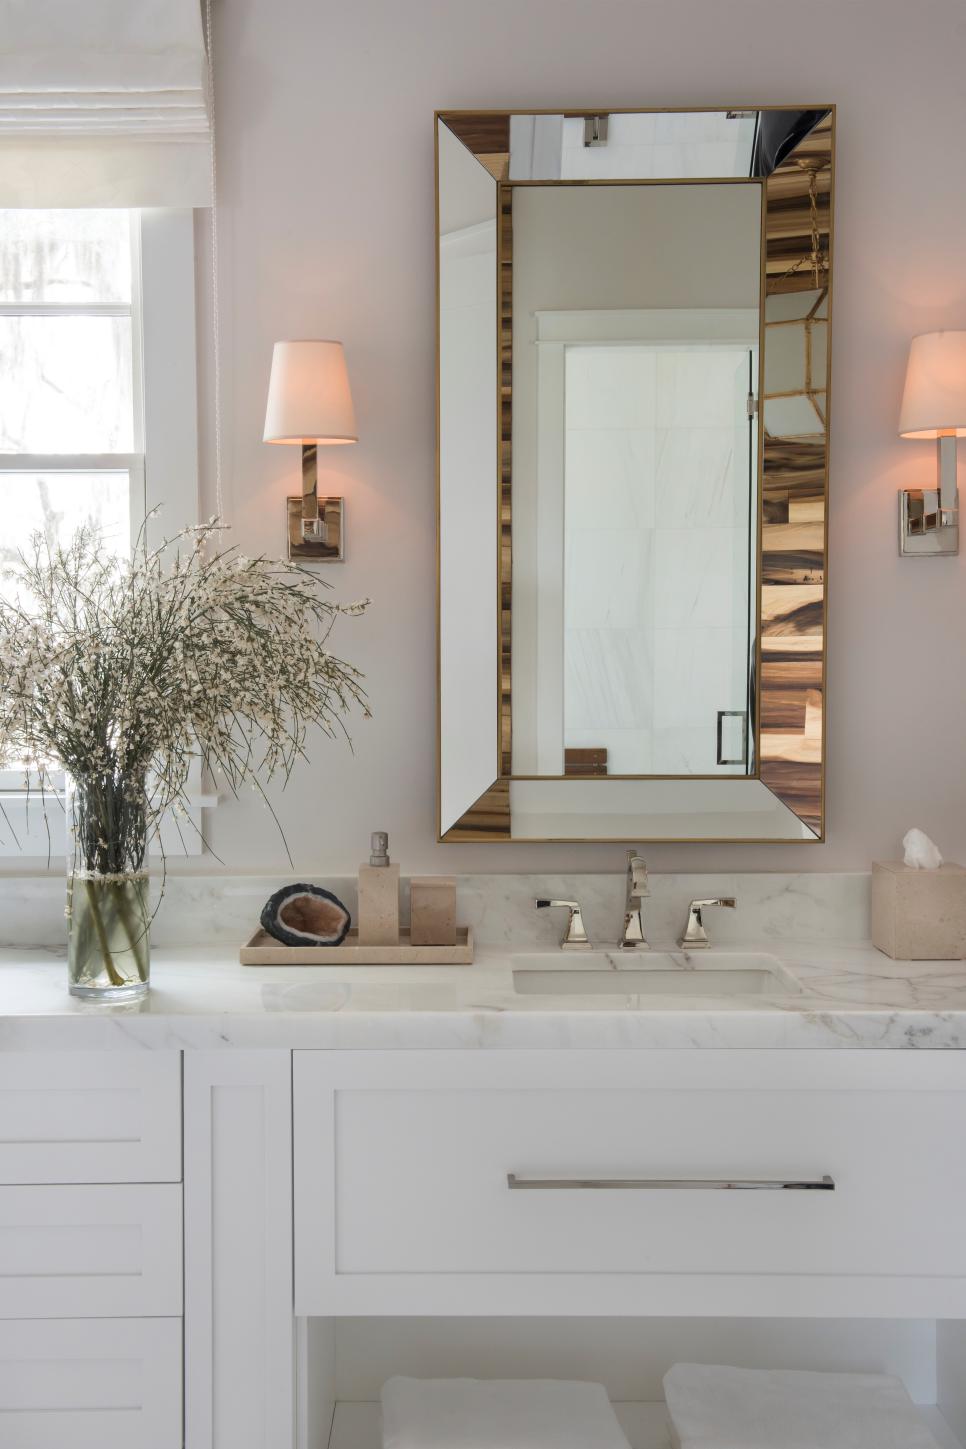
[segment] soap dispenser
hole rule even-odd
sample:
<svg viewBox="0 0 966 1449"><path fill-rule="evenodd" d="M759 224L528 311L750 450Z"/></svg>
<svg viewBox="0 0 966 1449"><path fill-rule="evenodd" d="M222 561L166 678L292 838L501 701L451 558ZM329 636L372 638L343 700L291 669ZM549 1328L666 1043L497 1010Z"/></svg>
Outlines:
<svg viewBox="0 0 966 1449"><path fill-rule="evenodd" d="M360 945L399 945L400 894L399 865L390 863L388 833L376 830L371 836L369 863L360 866L358 876L358 940Z"/></svg>

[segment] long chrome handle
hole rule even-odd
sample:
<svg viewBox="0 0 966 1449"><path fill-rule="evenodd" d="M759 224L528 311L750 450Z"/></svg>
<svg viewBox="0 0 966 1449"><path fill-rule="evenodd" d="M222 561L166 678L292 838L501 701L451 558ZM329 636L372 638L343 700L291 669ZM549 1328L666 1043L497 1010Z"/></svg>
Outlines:
<svg viewBox="0 0 966 1449"><path fill-rule="evenodd" d="M507 1173L507 1186L509 1190L719 1190L760 1191L835 1191L835 1184L832 1176L826 1175L819 1179L789 1180L730 1179L592 1178L522 1178L513 1173Z"/></svg>

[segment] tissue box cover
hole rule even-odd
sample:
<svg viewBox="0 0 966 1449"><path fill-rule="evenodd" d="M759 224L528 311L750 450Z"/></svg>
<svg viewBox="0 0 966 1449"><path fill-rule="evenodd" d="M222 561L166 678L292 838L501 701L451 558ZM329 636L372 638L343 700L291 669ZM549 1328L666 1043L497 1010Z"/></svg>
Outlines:
<svg viewBox="0 0 966 1449"><path fill-rule="evenodd" d="M872 867L871 932L874 945L893 959L924 960L960 959L966 956L966 869L958 864L947 863L934 870L915 869L900 862L875 862Z"/></svg>

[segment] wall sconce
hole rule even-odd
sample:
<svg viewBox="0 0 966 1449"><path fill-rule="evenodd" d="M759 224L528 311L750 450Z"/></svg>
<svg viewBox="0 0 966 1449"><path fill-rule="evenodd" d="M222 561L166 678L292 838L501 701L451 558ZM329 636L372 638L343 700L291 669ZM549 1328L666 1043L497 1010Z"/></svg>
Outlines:
<svg viewBox="0 0 966 1449"><path fill-rule="evenodd" d="M956 438L966 435L966 331L943 331L919 335L912 339L900 414L899 433L904 438L937 440L938 487L899 491L899 552L906 556L956 555L959 551L959 536Z"/></svg>
<svg viewBox="0 0 966 1449"><path fill-rule="evenodd" d="M288 558L299 561L342 561L345 556L345 513L343 497L318 497L317 445L347 444L357 442L355 416L341 342L325 340L278 341L274 346L263 439L267 443L299 444L302 450L302 495L287 498Z"/></svg>

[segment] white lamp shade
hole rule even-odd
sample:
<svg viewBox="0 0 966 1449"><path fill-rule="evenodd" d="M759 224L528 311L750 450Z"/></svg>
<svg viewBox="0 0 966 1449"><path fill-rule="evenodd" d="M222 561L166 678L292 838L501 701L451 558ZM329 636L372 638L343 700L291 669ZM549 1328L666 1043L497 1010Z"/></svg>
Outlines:
<svg viewBox="0 0 966 1449"><path fill-rule="evenodd" d="M268 443L303 443L342 444L357 442L355 415L341 342L322 340L293 340L277 342L274 347L263 438Z"/></svg>
<svg viewBox="0 0 966 1449"><path fill-rule="evenodd" d="M912 340L900 413L899 433L909 438L933 439L943 435L966 436L966 331L942 331L919 335Z"/></svg>

